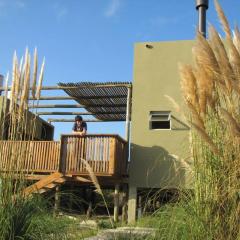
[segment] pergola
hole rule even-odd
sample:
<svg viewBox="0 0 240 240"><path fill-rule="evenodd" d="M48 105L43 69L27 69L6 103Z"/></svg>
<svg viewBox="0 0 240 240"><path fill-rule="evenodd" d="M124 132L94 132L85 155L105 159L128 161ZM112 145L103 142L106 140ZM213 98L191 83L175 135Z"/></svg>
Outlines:
<svg viewBox="0 0 240 240"><path fill-rule="evenodd" d="M125 133L126 140L129 141L129 131L131 111L131 102L132 84L129 82L107 82L103 83L85 82L80 82L76 83L60 83L56 86L48 86L42 87L42 90L62 90L69 96L59 96L58 94L55 96L41 96L39 100L75 100L78 104L47 104L29 105L29 108L42 108L40 109L49 108L65 108L63 109L72 108L82 108L86 110L82 112L74 111L50 111L38 112L38 116L45 115L74 115L93 116L95 119L90 119L84 118L84 121L89 122L103 122L122 121L126 121ZM63 118L48 118L48 122L73 122L75 119ZM32 97L30 100L34 100Z"/></svg>

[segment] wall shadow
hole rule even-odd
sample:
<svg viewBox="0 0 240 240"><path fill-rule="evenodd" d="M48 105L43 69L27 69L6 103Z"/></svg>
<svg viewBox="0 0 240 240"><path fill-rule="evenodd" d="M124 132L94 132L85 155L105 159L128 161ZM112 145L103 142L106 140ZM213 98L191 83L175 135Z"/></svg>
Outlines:
<svg viewBox="0 0 240 240"><path fill-rule="evenodd" d="M190 126L189 126L181 120L178 118L172 115L171 116L171 130L190 130Z"/></svg>
<svg viewBox="0 0 240 240"><path fill-rule="evenodd" d="M148 147L132 144L131 147L131 159L129 169L129 175L130 185L138 187L151 188L190 188L192 183L192 163L190 159L183 159L179 157L168 152L167 150L160 146L156 146Z"/></svg>

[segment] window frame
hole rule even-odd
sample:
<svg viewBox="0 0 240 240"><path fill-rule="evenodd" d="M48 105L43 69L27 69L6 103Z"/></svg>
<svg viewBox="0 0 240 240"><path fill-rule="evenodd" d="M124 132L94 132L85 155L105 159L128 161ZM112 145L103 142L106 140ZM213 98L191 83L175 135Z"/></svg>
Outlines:
<svg viewBox="0 0 240 240"><path fill-rule="evenodd" d="M162 130L172 130L171 112L172 111L150 111L149 114L149 130L157 130L155 131ZM152 122L166 122L169 121L169 128L152 128ZM154 116L165 116L163 115L167 116L167 120L155 120L151 117Z"/></svg>

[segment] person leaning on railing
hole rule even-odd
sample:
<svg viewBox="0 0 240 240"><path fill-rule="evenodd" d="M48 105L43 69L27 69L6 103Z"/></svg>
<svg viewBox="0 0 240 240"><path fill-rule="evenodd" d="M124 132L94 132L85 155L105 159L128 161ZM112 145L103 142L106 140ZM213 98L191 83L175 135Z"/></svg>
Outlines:
<svg viewBox="0 0 240 240"><path fill-rule="evenodd" d="M84 122L81 116L77 115L75 118L75 122L72 129L74 134L78 134L78 135L82 136L86 135L87 131L87 126L86 122Z"/></svg>
<svg viewBox="0 0 240 240"><path fill-rule="evenodd" d="M84 139L83 142L81 144L82 146L80 151L80 153L78 148L76 148L76 143L78 143L78 138L76 138L73 143L73 147L72 151L74 155L75 156L76 156L78 160L77 163L76 168L78 169L81 164L81 158L82 158L86 159L87 157L86 141ZM85 136L87 132L87 126L86 122L84 122L81 116L77 115L75 118L75 122L72 129L72 133L81 136ZM81 156L80 158L78 157Z"/></svg>

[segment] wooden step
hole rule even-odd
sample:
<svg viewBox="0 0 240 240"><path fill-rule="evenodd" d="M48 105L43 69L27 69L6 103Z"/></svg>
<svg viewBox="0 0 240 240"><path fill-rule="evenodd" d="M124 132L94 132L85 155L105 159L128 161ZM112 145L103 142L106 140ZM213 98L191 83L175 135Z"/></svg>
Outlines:
<svg viewBox="0 0 240 240"><path fill-rule="evenodd" d="M87 178L82 177L78 176L77 176L73 178L75 181L84 182L93 182Z"/></svg>
<svg viewBox="0 0 240 240"><path fill-rule="evenodd" d="M27 196L35 192L41 193L46 192L46 190L54 188L58 184L60 184L66 181L64 178L64 175L58 172L56 172L52 174L48 176L47 176L30 186L25 189L24 190L23 192L25 196Z"/></svg>
<svg viewBox="0 0 240 240"><path fill-rule="evenodd" d="M41 189L39 189L37 193L42 194L48 191L47 189L43 188Z"/></svg>
<svg viewBox="0 0 240 240"><path fill-rule="evenodd" d="M54 179L53 183L61 184L67 181L66 180L65 178L60 178L55 180Z"/></svg>
<svg viewBox="0 0 240 240"><path fill-rule="evenodd" d="M52 189L56 187L58 185L54 183L50 183L48 184L43 188Z"/></svg>

